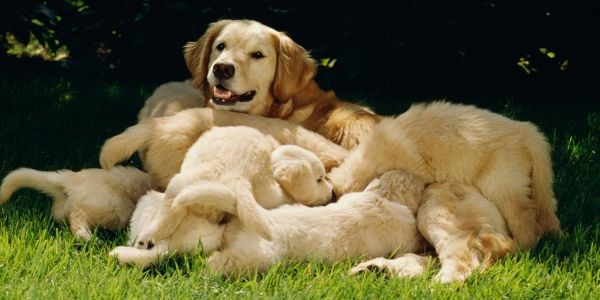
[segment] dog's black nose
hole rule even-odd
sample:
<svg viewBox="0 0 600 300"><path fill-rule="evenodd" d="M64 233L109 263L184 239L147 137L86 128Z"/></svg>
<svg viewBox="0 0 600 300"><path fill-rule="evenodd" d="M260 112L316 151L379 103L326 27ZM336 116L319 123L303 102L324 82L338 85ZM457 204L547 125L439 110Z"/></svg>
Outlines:
<svg viewBox="0 0 600 300"><path fill-rule="evenodd" d="M231 78L233 77L235 73L235 69L233 65L232 64L218 63L213 66L213 73L218 79L222 79L222 80Z"/></svg>

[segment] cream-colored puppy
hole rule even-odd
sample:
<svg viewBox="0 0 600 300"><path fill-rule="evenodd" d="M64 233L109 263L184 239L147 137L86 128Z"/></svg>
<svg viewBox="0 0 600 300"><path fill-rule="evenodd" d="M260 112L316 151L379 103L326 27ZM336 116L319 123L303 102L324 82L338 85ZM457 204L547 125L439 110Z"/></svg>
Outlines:
<svg viewBox="0 0 600 300"><path fill-rule="evenodd" d="M149 118L168 116L172 115L178 112L189 108L202 107L206 107L206 100L202 92L193 87L190 79L182 82L170 82L163 84L156 88L151 96L146 100L144 105L138 115L138 121L142 121Z"/></svg>
<svg viewBox="0 0 600 300"><path fill-rule="evenodd" d="M327 169L340 164L347 154L347 150L333 143L322 136L297 125L281 120L206 108L186 109L170 117L151 118L130 127L122 133L107 140L103 146L100 155L100 164L105 169L109 169L119 162L124 161L140 149L144 154L144 168L152 177L155 187L159 190L164 190L173 176L179 172L184 158L188 150L192 145L202 134L215 126L235 126L240 125L252 127L275 140L280 144L294 144L315 153ZM235 144L236 137L230 143Z"/></svg>
<svg viewBox="0 0 600 300"><path fill-rule="evenodd" d="M273 208L285 203L291 203L295 200L281 188L276 178L287 180L287 177L302 176L311 178L320 194L316 199L307 199L311 203L303 203L319 205L329 202L333 196L331 186L324 179L325 171L321 163L306 164L299 167L289 163L277 162L289 155L298 158L297 153L309 152L296 146L294 150L280 151L287 155L280 154L275 156L275 168L272 167L272 153L280 145L275 139L252 128L243 126L234 126L230 127L216 127L205 133L194 143L187 153L178 174L174 176L167 186L164 205L147 229L138 236L138 247L149 248L172 234L176 227L186 215L188 209L171 209L174 200L200 189L212 190L215 185L226 185L237 198L243 199L240 203L257 203L266 208ZM223 213L214 214L212 209L205 217L214 223L222 222L227 216ZM255 228L263 228L262 235L269 237L268 229L261 219L256 219ZM251 209L241 209L243 214L251 214ZM304 154L301 158L307 158ZM316 160L317 156L311 156Z"/></svg>
<svg viewBox="0 0 600 300"><path fill-rule="evenodd" d="M151 188L151 180L149 175L137 169L129 167L117 167L109 171L98 169L86 169L76 172L66 170L47 172L24 168L14 170L5 177L0 188L0 203L6 202L15 191L21 188L32 188L43 192L53 197L52 214L55 220L59 222L68 221L72 232L78 237L84 240L91 240L91 229L95 227L110 229L122 229L126 227L135 208L137 200Z"/></svg>
<svg viewBox="0 0 600 300"><path fill-rule="evenodd" d="M414 105L406 112L394 118L387 118L379 123L367 137L351 153L340 167L333 170L329 175L338 195L361 190L367 183L378 175L390 169L404 169L424 179L426 183L440 183L455 182L464 183L475 188L488 200L496 206L507 223L510 234L520 249L532 249L544 233L558 234L560 230L556 210L556 201L552 187L553 176L548 143L535 126L530 123L514 121L497 114L470 106L438 102ZM462 232L461 224L467 224L474 216L449 209L454 203L440 200L436 204L419 208L419 215L430 215L429 210L444 210L455 215L444 227L439 223L428 224L430 218L418 218L420 231L436 249L438 254L452 251L452 243L467 243L468 235L456 235L452 232ZM470 248L472 255L467 257L482 257L476 252L483 251L483 257L504 252L504 242L483 244L481 249ZM441 277L461 279L471 273L473 264L468 269L454 268L455 274ZM485 228L475 226L469 229L474 236ZM442 258L442 270L449 270ZM455 240L449 243L443 236L451 237Z"/></svg>
<svg viewBox="0 0 600 300"><path fill-rule="evenodd" d="M144 267L154 264L161 257L169 253L175 252L180 254L194 252L200 245L204 251L212 251L221 246L224 227L224 222L215 222L214 217L223 213L212 209L196 209L192 208L181 220L169 236L144 249L140 249L133 247L117 247L109 255L118 257L121 264L132 264ZM314 198L306 198L302 189L295 186L282 185L283 190L292 198L281 199L285 202L302 200L311 205L323 204L330 200L332 189L324 179L324 169L315 155L308 151L294 145L285 145L277 148L271 155L271 169L275 181L282 177L286 182L293 181L303 184L305 189L310 189L310 194ZM130 246L135 246L140 237L147 229L153 221L160 217L160 212L164 207L165 196L157 192L150 192L140 200L131 220L130 227ZM187 187L175 197L175 201L184 202L196 201L194 197L202 197L207 193L215 193L215 202L221 197L218 187L223 185L202 183L197 186L193 185ZM268 175L260 181L269 181ZM210 135L204 138L210 140ZM225 218L218 221L226 221Z"/></svg>
<svg viewBox="0 0 600 300"><path fill-rule="evenodd" d="M510 236L504 219L495 205L483 197L474 187L458 183L433 183L425 189L417 216L419 231L428 234L424 237L435 242L435 248L440 250L438 256L443 265L436 279L443 283L462 281L469 277L474 270L484 271L499 258L514 250L514 243ZM396 275L407 268L406 259L389 259L380 257L362 263L352 269L349 274L355 274L375 268L380 270L384 270Z"/></svg>
<svg viewBox="0 0 600 300"><path fill-rule="evenodd" d="M265 270L270 266L279 262L291 259L301 260L320 259L331 262L357 257L375 257L393 254L398 258L407 253L419 250L422 245L422 241L418 233L414 216L408 208L402 204L403 198L385 199L381 194L403 196L393 190L405 189L421 193L425 185L415 177L403 171L391 171L376 180L362 192L345 194L338 202L320 207L308 207L301 205L285 205L269 210L265 209L253 202L236 196L233 190L223 185L210 187L213 189L196 189L196 196L177 198L173 203L173 207L190 207L207 206L230 213L238 218L226 225L222 247L211 255L206 263L211 270L226 275ZM403 261L411 260L413 266L399 271L397 275L414 276L420 274L428 259L414 256L406 256ZM266 224L272 238L266 240L262 233L266 229L255 224ZM409 180L397 180L393 177L403 177ZM398 188L397 184L405 185Z"/></svg>

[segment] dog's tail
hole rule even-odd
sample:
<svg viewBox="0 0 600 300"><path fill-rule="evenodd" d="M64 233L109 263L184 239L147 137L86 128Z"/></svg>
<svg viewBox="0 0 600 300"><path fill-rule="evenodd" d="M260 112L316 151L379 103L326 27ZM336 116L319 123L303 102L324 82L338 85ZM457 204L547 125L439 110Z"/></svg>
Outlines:
<svg viewBox="0 0 600 300"><path fill-rule="evenodd" d="M147 143L150 139L152 134L152 127L149 121L140 123L128 128L123 132L107 140L102 147L99 159L100 164L103 169L110 170L114 165L127 159L133 155L137 151L146 147Z"/></svg>
<svg viewBox="0 0 600 300"><path fill-rule="evenodd" d="M271 223L267 210L260 206L256 201L250 189L243 185L233 184L238 187L232 189L223 184L214 182L202 182L185 188L178 193L173 202L172 207L183 207L191 205L201 205L229 213L238 217L243 225L248 227L255 231L267 240L272 240Z"/></svg>
<svg viewBox="0 0 600 300"><path fill-rule="evenodd" d="M26 168L21 168L11 172L4 178L0 187L0 204L2 204L10 199L11 195L16 191L22 188L30 188L38 190L54 198L55 201L62 201L66 200L66 196L63 185L65 173L72 173L72 171L66 170L62 170L57 172L51 171L42 171Z"/></svg>
<svg viewBox="0 0 600 300"><path fill-rule="evenodd" d="M550 154L550 146L543 134L534 126L530 124L528 133L525 139L525 142L532 158L532 198L538 205L538 212L537 221L543 230L556 236L560 236L560 223L556 214L557 208L557 201L553 189L553 175L552 164Z"/></svg>

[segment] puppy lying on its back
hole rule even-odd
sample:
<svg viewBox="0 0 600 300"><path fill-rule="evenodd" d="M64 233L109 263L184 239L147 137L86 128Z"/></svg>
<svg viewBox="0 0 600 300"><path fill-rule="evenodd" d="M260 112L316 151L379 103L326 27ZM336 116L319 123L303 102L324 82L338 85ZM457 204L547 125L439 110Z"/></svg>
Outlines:
<svg viewBox="0 0 600 300"><path fill-rule="evenodd" d="M424 187L421 180L403 171L389 171L374 181L362 192L346 194L336 202L323 207L314 207L310 208L300 205L285 205L268 211L252 202L244 203L245 199L238 197L225 185L213 186L212 190L204 189L196 189L196 195L176 199L173 204L173 208L203 206L225 211L239 218L226 225L223 238L226 242L221 249L210 256L207 263L211 270L224 274L230 274L265 270L270 266L286 259L306 259L315 258L330 261L337 261L354 257L375 257L393 254L398 258L406 253L417 251L422 244L413 213L403 204L405 196L412 202L415 192L420 195ZM423 272L427 259L413 255L402 257L406 268L397 272L397 275L414 276ZM258 233L265 229L254 227L259 222L267 224L272 240L265 239ZM398 198L387 199L381 195L393 196ZM251 207L251 213L240 211ZM397 191L410 191L406 195Z"/></svg>
<svg viewBox="0 0 600 300"><path fill-rule="evenodd" d="M171 252L184 253L194 251L200 245L204 251L212 251L221 246L223 233L227 219L215 220L211 218L218 216L224 219L223 212L203 207L190 207L178 223L171 234L161 240L156 240L149 249L140 249L133 247L117 247L109 255L118 257L120 264L133 264L144 267L153 264L161 257ZM291 145L285 145L277 148L271 155L271 169L274 179L281 184L281 188L291 197L290 201L295 201L310 204L320 204L331 197L331 187L324 180L325 172L317 157L312 153L299 147ZM164 209L165 195L154 191L142 197L132 217L130 225L130 245L135 245L141 235L145 232L152 222L160 217L160 210ZM219 197L219 187L224 185L218 183L208 184L204 183L198 186L190 185L175 197L175 201L189 202L195 200L186 198L201 196L204 192L216 197L215 202ZM262 201L263 205L273 206L274 204ZM261 181L270 181L269 176L265 176ZM209 133L204 139L211 138ZM168 209L177 210L169 205ZM240 210L245 206L240 205Z"/></svg>
<svg viewBox="0 0 600 300"><path fill-rule="evenodd" d="M6 202L15 191L25 187L39 190L53 197L52 214L55 220L59 222L68 221L72 232L78 237L85 240L91 240L91 227L100 227L108 229L120 229L125 228L134 210L137 200L151 188L151 180L149 175L137 169L129 167L117 167L109 171L98 169L85 169L78 172L63 170L56 172L47 172L24 168L13 171L5 177L0 188L0 204Z"/></svg>

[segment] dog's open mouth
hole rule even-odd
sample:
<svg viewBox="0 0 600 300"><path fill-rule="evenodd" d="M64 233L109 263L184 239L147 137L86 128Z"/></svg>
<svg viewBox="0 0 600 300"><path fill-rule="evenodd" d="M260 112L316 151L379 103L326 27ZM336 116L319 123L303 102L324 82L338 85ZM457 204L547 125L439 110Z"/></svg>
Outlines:
<svg viewBox="0 0 600 300"><path fill-rule="evenodd" d="M213 90L213 102L218 105L233 105L237 102L248 102L252 100L256 94L256 91L253 90L240 95L235 94L221 85L216 85Z"/></svg>

